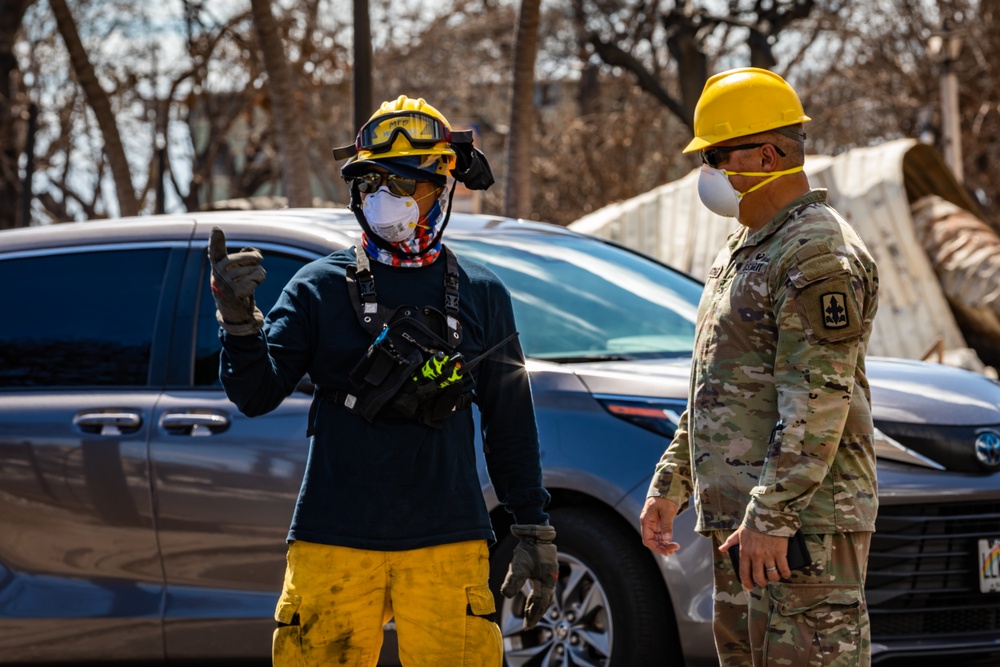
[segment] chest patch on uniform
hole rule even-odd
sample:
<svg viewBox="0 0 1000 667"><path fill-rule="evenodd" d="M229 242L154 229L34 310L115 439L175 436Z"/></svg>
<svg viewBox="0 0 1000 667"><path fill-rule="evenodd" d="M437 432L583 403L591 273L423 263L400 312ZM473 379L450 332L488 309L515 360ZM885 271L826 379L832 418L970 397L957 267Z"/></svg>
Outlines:
<svg viewBox="0 0 1000 667"><path fill-rule="evenodd" d="M821 302L820 306L823 314L823 323L826 329L841 329L849 326L850 322L849 314L845 307L846 301L846 294L841 292L834 292L821 294Z"/></svg>
<svg viewBox="0 0 1000 667"><path fill-rule="evenodd" d="M740 274L753 273L762 273L768 266L768 261L749 261L739 266L738 270Z"/></svg>

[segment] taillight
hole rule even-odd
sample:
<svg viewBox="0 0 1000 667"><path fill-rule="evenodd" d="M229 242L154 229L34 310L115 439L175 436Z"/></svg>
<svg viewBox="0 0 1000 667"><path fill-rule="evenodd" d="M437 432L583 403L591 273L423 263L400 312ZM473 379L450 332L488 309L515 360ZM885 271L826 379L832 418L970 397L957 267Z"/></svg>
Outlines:
<svg viewBox="0 0 1000 667"><path fill-rule="evenodd" d="M595 396L602 406L611 414L635 425L668 438L672 438L679 422L680 415L685 407L685 402L676 400L648 399L630 397L606 396Z"/></svg>

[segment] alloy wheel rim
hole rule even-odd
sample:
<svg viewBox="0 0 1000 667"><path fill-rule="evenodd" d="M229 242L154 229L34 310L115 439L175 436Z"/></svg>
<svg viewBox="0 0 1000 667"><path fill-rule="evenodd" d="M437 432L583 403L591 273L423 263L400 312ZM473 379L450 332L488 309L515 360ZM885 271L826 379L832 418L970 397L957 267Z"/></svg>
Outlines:
<svg viewBox="0 0 1000 667"><path fill-rule="evenodd" d="M526 583L520 592L512 599L503 598L500 616L500 626L504 644L506 663L511 667L607 667L610 663L613 634L613 621L607 595L594 572L580 560L567 554L559 553L559 578L556 585L554 601L536 627L526 631L523 627L524 605L531 586Z"/></svg>

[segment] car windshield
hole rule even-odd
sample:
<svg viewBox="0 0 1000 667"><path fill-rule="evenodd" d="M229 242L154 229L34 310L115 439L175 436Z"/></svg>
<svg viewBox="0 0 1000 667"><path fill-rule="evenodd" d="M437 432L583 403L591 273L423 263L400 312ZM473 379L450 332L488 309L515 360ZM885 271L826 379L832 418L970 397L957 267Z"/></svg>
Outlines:
<svg viewBox="0 0 1000 667"><path fill-rule="evenodd" d="M590 238L549 234L516 233L492 236L451 238L446 242L462 256L479 261L497 273L511 293L522 345L527 357L559 362L690 356L692 348L697 307L702 288L697 281L632 252Z"/></svg>

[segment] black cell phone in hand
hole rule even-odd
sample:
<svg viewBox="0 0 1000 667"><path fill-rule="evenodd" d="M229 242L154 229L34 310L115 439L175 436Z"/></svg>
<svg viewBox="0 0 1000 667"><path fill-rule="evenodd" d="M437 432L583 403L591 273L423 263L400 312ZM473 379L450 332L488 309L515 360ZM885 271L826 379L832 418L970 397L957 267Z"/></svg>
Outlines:
<svg viewBox="0 0 1000 667"><path fill-rule="evenodd" d="M811 556L808 549L805 536L800 528L788 541L788 550L786 556L787 563L791 570L796 570L804 568L812 563ZM728 553L730 557L735 573L739 576L739 544L729 547Z"/></svg>

